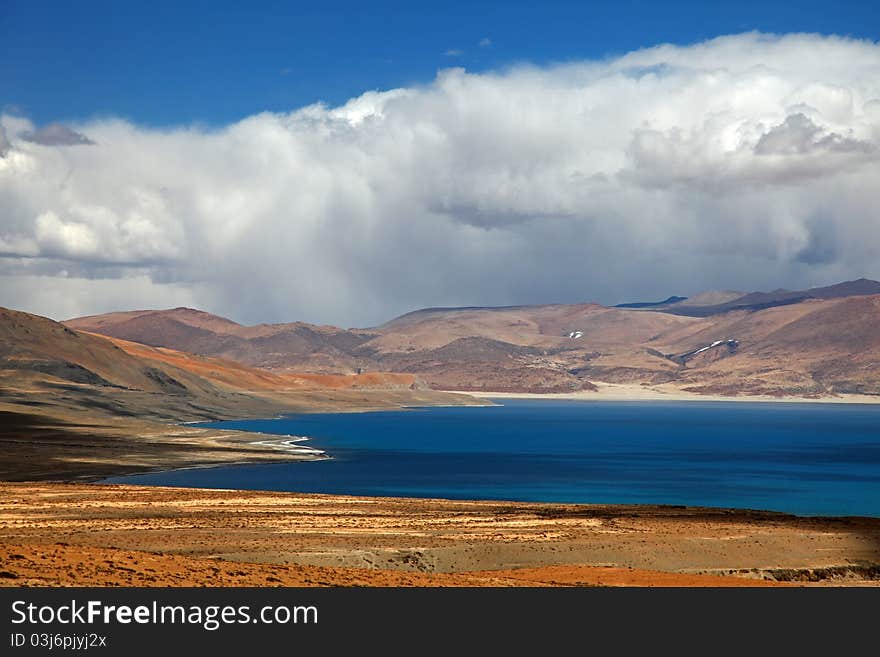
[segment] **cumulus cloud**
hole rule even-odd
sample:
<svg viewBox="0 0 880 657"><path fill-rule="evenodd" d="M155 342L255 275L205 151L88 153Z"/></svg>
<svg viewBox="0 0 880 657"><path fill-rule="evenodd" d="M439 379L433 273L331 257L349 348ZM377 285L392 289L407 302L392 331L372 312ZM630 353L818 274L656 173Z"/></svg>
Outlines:
<svg viewBox="0 0 880 657"><path fill-rule="evenodd" d="M302 320L368 326L417 307L650 299L714 288L757 289L802 287L862 276L880 277L880 151L880 44L814 35L769 36L750 32L684 47L665 45L606 60L472 74L458 67L441 71L431 84L361 95L338 107L312 105L281 114L262 113L217 130L190 127L156 130L120 120L97 120L70 128L96 142L87 149L33 143L34 127L24 118L3 115L0 166L0 303L60 317L126 307L194 305L244 321Z"/></svg>

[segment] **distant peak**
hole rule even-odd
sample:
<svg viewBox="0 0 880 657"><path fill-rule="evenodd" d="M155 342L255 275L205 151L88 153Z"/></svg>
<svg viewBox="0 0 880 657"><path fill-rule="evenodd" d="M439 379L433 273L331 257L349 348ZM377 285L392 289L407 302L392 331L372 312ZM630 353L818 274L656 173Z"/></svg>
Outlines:
<svg viewBox="0 0 880 657"><path fill-rule="evenodd" d="M613 307L622 308L646 308L671 305L685 301L688 297L680 296L671 296L661 301L645 302L634 302L619 304Z"/></svg>

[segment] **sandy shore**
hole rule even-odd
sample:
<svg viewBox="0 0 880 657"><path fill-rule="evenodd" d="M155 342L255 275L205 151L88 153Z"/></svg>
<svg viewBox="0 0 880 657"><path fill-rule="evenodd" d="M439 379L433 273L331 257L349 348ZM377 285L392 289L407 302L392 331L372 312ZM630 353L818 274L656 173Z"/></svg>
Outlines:
<svg viewBox="0 0 880 657"><path fill-rule="evenodd" d="M589 401L693 401L716 402L770 402L880 404L880 396L852 394L816 397L800 396L743 395L737 396L709 395L685 391L673 386L655 385L596 383L598 391L579 391L563 393L521 393L478 391L447 391L481 398L500 399L563 399Z"/></svg>
<svg viewBox="0 0 880 657"><path fill-rule="evenodd" d="M880 518L803 518L768 512L654 506L576 505L385 498L86 484L0 483L0 583L8 585L150 585L157 586L382 585L682 585L747 585L764 582L828 585L880 585Z"/></svg>

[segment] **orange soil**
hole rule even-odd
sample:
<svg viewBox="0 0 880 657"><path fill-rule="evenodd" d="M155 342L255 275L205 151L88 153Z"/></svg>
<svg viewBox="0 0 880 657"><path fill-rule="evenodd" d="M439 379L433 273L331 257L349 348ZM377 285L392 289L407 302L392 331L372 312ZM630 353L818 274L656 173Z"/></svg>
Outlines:
<svg viewBox="0 0 880 657"><path fill-rule="evenodd" d="M301 586L326 585L427 586L761 586L787 580L822 585L876 585L880 567L880 518L801 518L768 512L653 506L574 505L359 497L251 491L189 489L114 485L0 482L0 582L9 585Z"/></svg>
<svg viewBox="0 0 880 657"><path fill-rule="evenodd" d="M43 546L0 543L0 586L105 586L176 587L199 586L224 587L238 586L253 587L286 586L309 587L336 586L373 586L384 587L407 586L469 587L574 586L725 587L786 586L779 583L709 575L691 575L621 568L586 566L556 566L515 570L484 571L468 573L424 573L374 569L240 563L216 559L203 559L122 549L73 546L65 543Z"/></svg>

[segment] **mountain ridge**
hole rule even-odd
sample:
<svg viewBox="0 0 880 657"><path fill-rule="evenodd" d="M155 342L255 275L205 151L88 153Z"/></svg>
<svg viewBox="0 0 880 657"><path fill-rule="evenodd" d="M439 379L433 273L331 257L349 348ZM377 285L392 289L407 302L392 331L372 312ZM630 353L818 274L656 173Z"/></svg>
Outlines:
<svg viewBox="0 0 880 657"><path fill-rule="evenodd" d="M722 303L709 305L690 305L685 301L667 306L664 311L691 316L708 316L738 310L757 310L804 301L810 299L829 299L880 294L880 282L864 278L829 285L801 290L789 290L781 288L768 292L751 292Z"/></svg>
<svg viewBox="0 0 880 657"><path fill-rule="evenodd" d="M608 307L592 303L525 306L427 308L407 313L371 329L345 329L299 322L246 326L190 308L103 315L68 320L65 325L129 340L220 357L281 374L299 372L328 375L382 371L413 374L439 390L542 392L592 391L595 383L673 384L689 390L715 394L823 395L850 392L880 394L880 342L880 312L874 300L880 300L880 283L864 278L823 287L748 293L721 303L681 308L682 301L661 307ZM846 316L852 340L849 345L840 341L835 318ZM693 298L709 302L731 296L735 292L709 292Z"/></svg>

